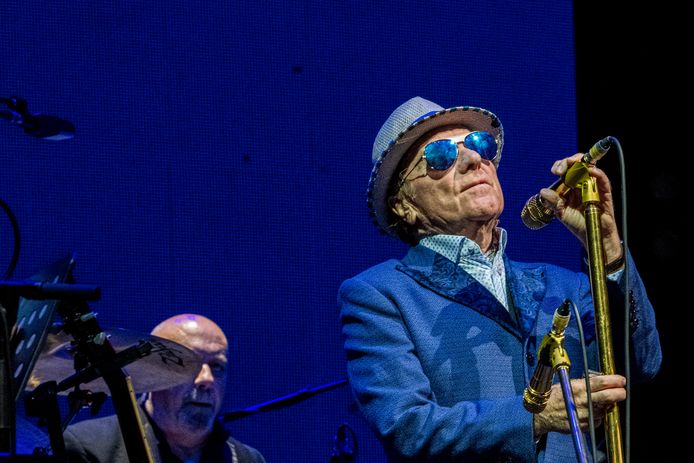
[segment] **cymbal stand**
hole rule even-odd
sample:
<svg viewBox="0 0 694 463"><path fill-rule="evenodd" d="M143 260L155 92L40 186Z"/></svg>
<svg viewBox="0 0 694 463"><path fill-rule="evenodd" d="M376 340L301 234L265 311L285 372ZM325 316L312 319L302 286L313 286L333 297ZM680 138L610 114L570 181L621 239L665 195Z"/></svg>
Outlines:
<svg viewBox="0 0 694 463"><path fill-rule="evenodd" d="M53 456L59 461L66 461L65 445L62 433L63 429L61 423L60 409L57 398L57 383L54 381L48 381L41 384L24 397L26 414L29 416L39 417L42 423L46 426L48 433Z"/></svg>
<svg viewBox="0 0 694 463"><path fill-rule="evenodd" d="M139 343L115 354L112 358L96 363L78 365L78 355L75 356L75 367L76 373L58 383L58 392L62 391L88 383L102 376L103 372L111 368L122 368L129 364L150 354L153 349L153 345L150 342L141 340Z"/></svg>
<svg viewBox="0 0 694 463"><path fill-rule="evenodd" d="M60 311L65 323L64 328L66 332L72 335L75 340L75 348L78 355L83 355L94 369L99 372L110 390L129 460L134 463L154 463L154 457L145 432L141 417L142 412L136 401L131 379L120 367L115 350L108 337L98 324L96 316L88 307L86 303L79 303Z"/></svg>

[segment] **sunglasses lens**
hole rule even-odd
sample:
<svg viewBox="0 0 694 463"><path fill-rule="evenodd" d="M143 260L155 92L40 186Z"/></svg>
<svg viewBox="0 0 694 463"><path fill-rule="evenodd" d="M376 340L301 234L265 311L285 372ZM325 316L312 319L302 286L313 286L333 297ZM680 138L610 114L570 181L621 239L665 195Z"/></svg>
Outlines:
<svg viewBox="0 0 694 463"><path fill-rule="evenodd" d="M471 132L464 140L464 146L467 148L477 152L483 159L492 160L497 156L497 142L491 134L487 132Z"/></svg>
<svg viewBox="0 0 694 463"><path fill-rule="evenodd" d="M424 150L424 156L430 168L436 170L445 170L452 166L457 158L458 153L458 149L456 144L450 140L440 140L431 143L426 146Z"/></svg>

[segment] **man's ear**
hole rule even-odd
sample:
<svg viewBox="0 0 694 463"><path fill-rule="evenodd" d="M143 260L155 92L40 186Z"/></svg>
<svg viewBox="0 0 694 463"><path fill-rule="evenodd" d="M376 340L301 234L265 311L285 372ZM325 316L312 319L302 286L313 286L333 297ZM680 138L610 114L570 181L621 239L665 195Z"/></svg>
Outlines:
<svg viewBox="0 0 694 463"><path fill-rule="evenodd" d="M417 209L408 199L400 197L394 196L389 199L389 205L392 212L402 220L406 223L410 225L414 225L417 219Z"/></svg>

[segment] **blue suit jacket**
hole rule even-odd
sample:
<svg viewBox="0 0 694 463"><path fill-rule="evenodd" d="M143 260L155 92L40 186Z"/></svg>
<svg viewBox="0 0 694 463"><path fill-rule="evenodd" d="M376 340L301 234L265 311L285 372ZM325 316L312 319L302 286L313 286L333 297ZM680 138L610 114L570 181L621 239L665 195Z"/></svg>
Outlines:
<svg viewBox="0 0 694 463"><path fill-rule="evenodd" d="M533 415L522 406L522 394L533 372L538 345L549 331L555 309L567 298L577 304L590 348L589 358L596 359L595 334L590 284L586 275L550 265L506 261L507 284L517 317L507 311L487 290L456 264L425 247L417 246L401 261L390 260L369 269L343 283L338 294L350 383L360 407L381 441L391 461L464 461L575 462L576 458L570 434L549 433L544 449L536 449L533 433ZM631 290L632 330L632 380L652 377L660 367L661 353L652 307L632 261L628 258ZM577 325L573 315L566 332L565 345L572 363L571 377L582 377L583 369Z"/></svg>

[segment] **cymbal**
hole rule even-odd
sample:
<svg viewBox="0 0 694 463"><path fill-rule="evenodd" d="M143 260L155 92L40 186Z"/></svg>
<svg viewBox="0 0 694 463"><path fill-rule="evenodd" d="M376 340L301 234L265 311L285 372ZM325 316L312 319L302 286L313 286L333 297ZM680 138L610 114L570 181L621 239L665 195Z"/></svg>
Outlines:
<svg viewBox="0 0 694 463"><path fill-rule="evenodd" d="M130 376L135 393L149 392L165 389L188 382L193 382L202 365L199 355L181 344L160 337L128 330L118 328L103 330L116 354L145 342L152 346L152 350L122 367L123 371ZM60 383L79 372L75 371L73 337L61 330L58 334L49 333L26 386L26 390L32 390L48 380ZM110 391L103 378L99 377L80 385L80 388L94 392L103 392L110 395ZM70 390L60 391L62 395L68 394ZM83 369L78 373L84 373Z"/></svg>

